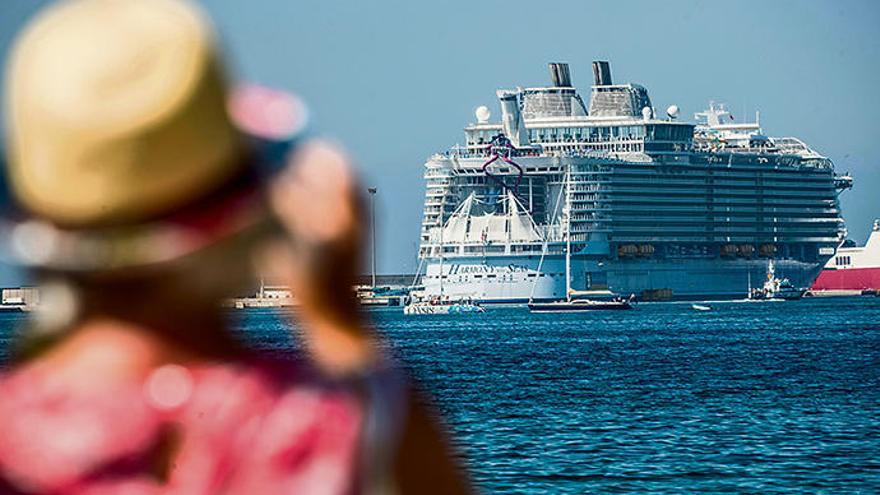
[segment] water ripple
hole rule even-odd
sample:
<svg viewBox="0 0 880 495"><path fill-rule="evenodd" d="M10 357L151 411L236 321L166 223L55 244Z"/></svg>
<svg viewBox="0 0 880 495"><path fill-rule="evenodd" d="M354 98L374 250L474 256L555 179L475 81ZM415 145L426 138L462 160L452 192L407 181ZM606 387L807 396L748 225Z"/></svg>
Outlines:
<svg viewBox="0 0 880 495"><path fill-rule="evenodd" d="M696 314L688 304L641 304L634 312L569 315L531 315L523 309L503 309L466 317L404 317L398 309L373 312L377 327L390 338L389 347L430 390L454 431L455 442L484 492L541 494L610 493L878 493L880 474L880 298L806 300L779 304L712 303L714 311ZM239 314L244 336L254 345L282 355L296 352L287 325L265 310ZM13 318L0 314L0 367L5 359Z"/></svg>

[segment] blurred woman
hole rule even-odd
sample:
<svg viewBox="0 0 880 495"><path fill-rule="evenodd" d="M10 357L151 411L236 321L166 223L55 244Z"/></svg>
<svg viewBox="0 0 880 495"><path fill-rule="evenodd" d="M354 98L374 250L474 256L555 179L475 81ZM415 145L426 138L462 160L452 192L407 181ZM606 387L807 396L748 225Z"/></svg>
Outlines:
<svg viewBox="0 0 880 495"><path fill-rule="evenodd" d="M11 58L6 89L8 165L6 171L12 198L4 216L2 239L7 255L28 266L41 283L41 306L21 340L13 367L0 376L0 494L37 493L67 494L460 493L468 490L433 416L425 411L402 376L382 353L362 316L350 288L358 268L362 223L357 183L345 156L331 145L299 141L303 118L298 106L279 94L253 91L228 105L229 93L211 24L190 4L177 0L74 0L48 8L23 32ZM251 284L253 262L287 281L297 296L299 325L310 362L303 363L267 358L241 344L232 331L220 303ZM284 143L298 146L288 163Z"/></svg>

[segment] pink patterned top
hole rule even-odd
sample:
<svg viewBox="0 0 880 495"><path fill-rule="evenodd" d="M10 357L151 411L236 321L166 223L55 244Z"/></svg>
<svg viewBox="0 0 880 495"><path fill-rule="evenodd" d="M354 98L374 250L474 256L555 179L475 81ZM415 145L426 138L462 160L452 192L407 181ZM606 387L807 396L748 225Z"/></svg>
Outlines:
<svg viewBox="0 0 880 495"><path fill-rule="evenodd" d="M191 367L167 365L154 369L142 383L101 390L75 390L57 385L52 376L28 369L0 377L0 494L30 493L83 495L248 494L342 494L357 493L365 412L360 396L350 387L329 385L316 380L297 379L304 373L295 365L262 362Z"/></svg>

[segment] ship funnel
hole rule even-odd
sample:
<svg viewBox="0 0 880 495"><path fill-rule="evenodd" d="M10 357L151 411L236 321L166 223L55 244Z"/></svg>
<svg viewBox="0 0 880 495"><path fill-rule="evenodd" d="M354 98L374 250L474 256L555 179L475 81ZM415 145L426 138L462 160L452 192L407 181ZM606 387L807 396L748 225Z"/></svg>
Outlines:
<svg viewBox="0 0 880 495"><path fill-rule="evenodd" d="M571 78L568 63L549 63L549 70L553 87L571 87Z"/></svg>
<svg viewBox="0 0 880 495"><path fill-rule="evenodd" d="M594 76L594 85L600 86L613 85L612 80L609 62L607 61L593 61L592 64Z"/></svg>
<svg viewBox="0 0 880 495"><path fill-rule="evenodd" d="M518 97L519 93L511 90L500 90L496 92L500 101L501 111L502 131L514 147L521 147L529 144L529 140L523 120L519 105Z"/></svg>

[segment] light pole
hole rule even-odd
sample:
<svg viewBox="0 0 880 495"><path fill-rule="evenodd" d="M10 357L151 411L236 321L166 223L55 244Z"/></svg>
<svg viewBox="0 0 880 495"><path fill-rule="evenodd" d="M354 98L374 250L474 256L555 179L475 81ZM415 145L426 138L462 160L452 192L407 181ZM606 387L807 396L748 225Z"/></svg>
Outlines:
<svg viewBox="0 0 880 495"><path fill-rule="evenodd" d="M371 263L372 285L374 290L376 286L376 226L375 203L375 195L377 192L377 188L373 187L367 189L370 196L371 216Z"/></svg>

